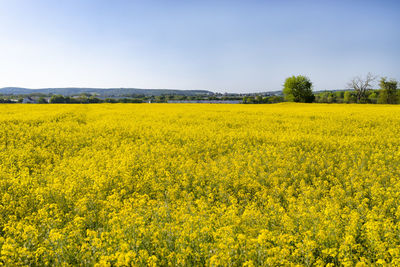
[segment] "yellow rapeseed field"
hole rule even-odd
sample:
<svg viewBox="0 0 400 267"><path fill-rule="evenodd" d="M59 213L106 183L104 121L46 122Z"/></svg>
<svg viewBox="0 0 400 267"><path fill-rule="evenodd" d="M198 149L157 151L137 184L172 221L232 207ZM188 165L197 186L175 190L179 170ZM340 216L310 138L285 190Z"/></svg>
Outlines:
<svg viewBox="0 0 400 267"><path fill-rule="evenodd" d="M296 265L303 266L337 266L400 265L400 106L366 105L291 104L284 103L271 105L152 104L32 105L0 105L0 265L113 266L260 266Z"/></svg>

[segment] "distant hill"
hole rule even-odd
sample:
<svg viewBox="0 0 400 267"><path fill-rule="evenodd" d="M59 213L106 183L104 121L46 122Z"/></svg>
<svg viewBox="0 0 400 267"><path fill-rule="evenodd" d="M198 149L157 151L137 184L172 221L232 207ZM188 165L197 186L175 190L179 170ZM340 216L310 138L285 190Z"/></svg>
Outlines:
<svg viewBox="0 0 400 267"><path fill-rule="evenodd" d="M19 95L32 94L36 93L62 95L67 96L83 94L83 93L94 94L105 97L110 96L123 96L136 95L157 96L165 94L172 95L184 95L189 96L209 94L210 95L214 94L213 92L206 90L188 90L166 89L149 89L127 88L65 88L52 88L34 89L15 87L6 87L0 89L0 94L11 95Z"/></svg>

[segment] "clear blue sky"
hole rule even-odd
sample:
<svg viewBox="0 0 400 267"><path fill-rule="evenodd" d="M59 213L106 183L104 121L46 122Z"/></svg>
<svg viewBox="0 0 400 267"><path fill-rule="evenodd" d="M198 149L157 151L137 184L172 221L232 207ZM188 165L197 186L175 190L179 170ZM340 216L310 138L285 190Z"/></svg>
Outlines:
<svg viewBox="0 0 400 267"><path fill-rule="evenodd" d="M344 88L351 77L369 72L379 75L400 79L400 1L375 0L349 1L291 1L287 0L277 1L169 0L156 1L112 0L0 0L0 87L15 86L34 88L49 87L126 87L149 88L205 89L221 92L252 92L280 90L286 76L302 74L308 76L314 82L314 90Z"/></svg>

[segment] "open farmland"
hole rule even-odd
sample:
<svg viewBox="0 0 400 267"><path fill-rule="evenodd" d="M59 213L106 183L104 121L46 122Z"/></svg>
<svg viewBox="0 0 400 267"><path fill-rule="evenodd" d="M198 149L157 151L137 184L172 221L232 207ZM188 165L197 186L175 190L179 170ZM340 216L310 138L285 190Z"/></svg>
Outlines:
<svg viewBox="0 0 400 267"><path fill-rule="evenodd" d="M0 265L78 265L123 266L132 265L229 266L324 265L386 264L400 265L400 106L363 105L290 104L269 105L146 104L52 105L0 105Z"/></svg>

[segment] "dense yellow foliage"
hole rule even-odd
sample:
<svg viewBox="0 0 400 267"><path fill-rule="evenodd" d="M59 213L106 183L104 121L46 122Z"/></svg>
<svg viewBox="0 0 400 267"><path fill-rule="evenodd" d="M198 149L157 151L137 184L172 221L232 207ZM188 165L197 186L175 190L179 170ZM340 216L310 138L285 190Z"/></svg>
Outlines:
<svg viewBox="0 0 400 267"><path fill-rule="evenodd" d="M0 265L72 265L125 266L129 265L230 266L325 265L366 266L371 264L400 266L400 106L297 104L252 105L164 104L94 104L90 105L0 105Z"/></svg>

